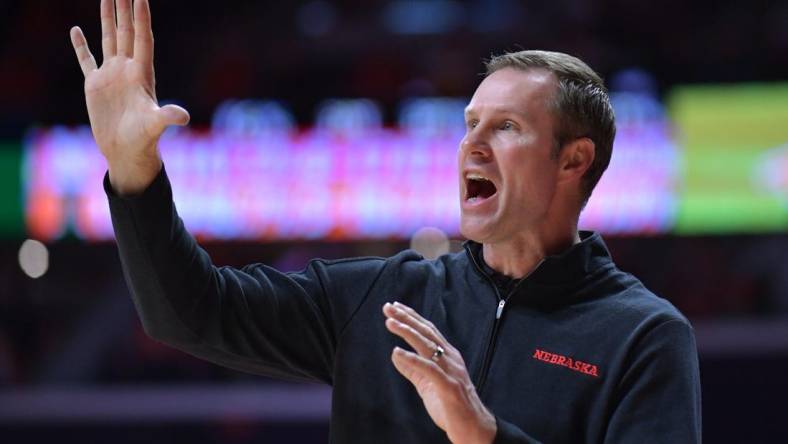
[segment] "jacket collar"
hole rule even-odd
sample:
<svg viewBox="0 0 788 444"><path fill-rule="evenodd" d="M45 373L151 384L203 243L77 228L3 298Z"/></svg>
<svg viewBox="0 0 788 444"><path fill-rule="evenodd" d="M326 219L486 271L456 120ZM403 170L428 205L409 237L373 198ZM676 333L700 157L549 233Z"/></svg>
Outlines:
<svg viewBox="0 0 788 444"><path fill-rule="evenodd" d="M589 280L600 271L612 267L613 263L608 249L599 233L588 231L579 231L581 241L560 254L545 257L530 274L523 278L520 283L516 286L512 295L517 299L541 305L565 305L576 301L581 295L577 295L577 290L588 284ZM476 272L486 280L490 280L480 262L482 245L473 241L465 241L464 246L468 258ZM501 294L501 297L505 298L509 295Z"/></svg>

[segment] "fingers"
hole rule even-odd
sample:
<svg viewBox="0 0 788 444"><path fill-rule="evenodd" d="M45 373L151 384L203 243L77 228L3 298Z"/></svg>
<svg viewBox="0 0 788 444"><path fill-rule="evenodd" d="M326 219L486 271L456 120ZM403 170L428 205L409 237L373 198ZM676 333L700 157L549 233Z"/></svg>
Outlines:
<svg viewBox="0 0 788 444"><path fill-rule="evenodd" d="M439 345L447 347L447 341L440 332L432 323L421 316L413 309L404 304L395 301L393 304L384 304L384 313L389 317L393 317L401 322L409 325L415 329L425 337Z"/></svg>
<svg viewBox="0 0 788 444"><path fill-rule="evenodd" d="M436 338L445 341L445 340L439 330L429 321L421 316L417 311L410 307L406 305L399 302L395 302L394 306L402 310L420 323L426 326Z"/></svg>
<svg viewBox="0 0 788 444"><path fill-rule="evenodd" d="M429 340L412 327L393 318L388 318L385 324L388 330L404 339L420 356L430 358L433 354L437 346L434 342Z"/></svg>
<svg viewBox="0 0 788 444"><path fill-rule="evenodd" d="M71 29L70 34L72 44L74 48L81 68L84 75L86 76L91 72L97 69L97 65L95 59L89 49L86 40L82 31L80 28L75 26Z"/></svg>
<svg viewBox="0 0 788 444"><path fill-rule="evenodd" d="M439 345L445 350L443 356L435 361L438 366L450 374L462 379L467 379L467 370L461 355L443 336L432 323L417 314L418 319L403 309L408 309L412 314L416 311L398 302L384 304L383 311L387 317L386 326L388 330L404 339L419 355L432 361L432 357Z"/></svg>
<svg viewBox="0 0 788 444"><path fill-rule="evenodd" d="M156 110L155 112L147 114L143 124L144 131L153 139L158 139L167 127L172 126L183 126L189 123L190 117L188 112L182 107L175 105L167 105Z"/></svg>
<svg viewBox="0 0 788 444"><path fill-rule="evenodd" d="M102 44L103 58L104 62L109 58L115 56L117 51L117 39L116 32L115 11L114 0L101 0L101 11Z"/></svg>
<svg viewBox="0 0 788 444"><path fill-rule="evenodd" d="M146 130L152 138L159 137L166 128L170 126L182 126L187 125L190 119L189 113L182 107L175 105L166 105L166 106L159 108L155 113L151 114L151 120L148 120L145 126Z"/></svg>
<svg viewBox="0 0 788 444"><path fill-rule="evenodd" d="M431 382L437 389L445 394L455 388L457 382L445 372L434 362L414 353L395 347L392 353L392 361L396 369L420 391L424 388L424 382Z"/></svg>
<svg viewBox="0 0 788 444"><path fill-rule="evenodd" d="M151 24L151 17L149 4L148 0L137 0L134 6L134 57L144 65L147 66L153 64L153 36Z"/></svg>
<svg viewBox="0 0 788 444"><path fill-rule="evenodd" d="M164 127L172 125L183 126L188 124L190 120L190 116L187 110L177 105L167 105L161 108L158 111L161 120L164 125Z"/></svg>
<svg viewBox="0 0 788 444"><path fill-rule="evenodd" d="M134 45L134 27L132 17L132 9L131 0L116 0L117 14L117 54L124 57L133 57Z"/></svg>

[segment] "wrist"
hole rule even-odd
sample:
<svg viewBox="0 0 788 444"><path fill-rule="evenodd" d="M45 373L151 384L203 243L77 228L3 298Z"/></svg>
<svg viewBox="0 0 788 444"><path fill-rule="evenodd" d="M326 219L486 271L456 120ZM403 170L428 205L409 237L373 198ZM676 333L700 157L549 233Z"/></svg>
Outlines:
<svg viewBox="0 0 788 444"><path fill-rule="evenodd" d="M154 155L146 158L138 159L131 161L108 162L109 178L112 189L120 196L130 196L142 193L155 180L162 168L163 164L159 155Z"/></svg>
<svg viewBox="0 0 788 444"><path fill-rule="evenodd" d="M497 422L495 417L484 407L483 410L474 415L474 418L464 423L468 426L461 429L455 430L453 434L449 433L449 440L454 444L493 444L497 433Z"/></svg>
<svg viewBox="0 0 788 444"><path fill-rule="evenodd" d="M476 442L480 444L491 444L494 442L497 432L497 423L495 417L486 409L483 410L477 429L478 430Z"/></svg>

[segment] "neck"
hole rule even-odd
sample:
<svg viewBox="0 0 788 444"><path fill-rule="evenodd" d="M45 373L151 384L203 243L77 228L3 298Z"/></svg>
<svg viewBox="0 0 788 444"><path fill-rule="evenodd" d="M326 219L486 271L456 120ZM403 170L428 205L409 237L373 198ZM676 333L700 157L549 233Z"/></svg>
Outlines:
<svg viewBox="0 0 788 444"><path fill-rule="evenodd" d="M488 266L500 273L513 278L519 279L531 273L546 256L559 254L565 251L575 244L580 243L580 237L575 223L570 228L551 233L528 232L502 242L483 243L483 257Z"/></svg>

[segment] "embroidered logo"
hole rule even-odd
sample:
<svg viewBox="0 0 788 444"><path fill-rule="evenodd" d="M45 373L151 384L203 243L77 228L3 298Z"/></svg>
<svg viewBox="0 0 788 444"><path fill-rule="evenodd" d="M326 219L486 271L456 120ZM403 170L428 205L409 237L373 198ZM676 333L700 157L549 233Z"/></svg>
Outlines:
<svg viewBox="0 0 788 444"><path fill-rule="evenodd" d="M550 364L563 366L575 371L595 377L599 377L598 373L598 369L596 365L591 364L558 354L552 353L540 349L536 349L532 357L536 359Z"/></svg>

